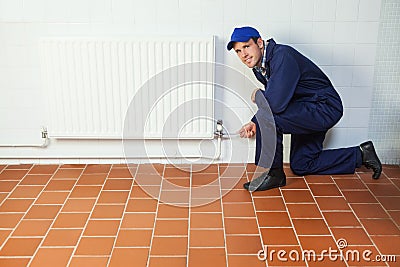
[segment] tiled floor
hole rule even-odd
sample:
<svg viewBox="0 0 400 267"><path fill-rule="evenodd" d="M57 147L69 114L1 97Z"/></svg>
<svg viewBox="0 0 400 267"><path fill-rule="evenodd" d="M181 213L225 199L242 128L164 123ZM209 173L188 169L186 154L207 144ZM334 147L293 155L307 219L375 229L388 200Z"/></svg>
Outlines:
<svg viewBox="0 0 400 267"><path fill-rule="evenodd" d="M137 166L109 165L0 165L0 266L52 266L96 266L152 266L191 266L229 267L256 266L400 266L400 166L384 166L384 172L380 180L371 180L371 173L363 169L358 170L356 174L331 176L319 175L300 177L293 174L286 166L287 187L251 194L242 189L242 183L251 177L254 165L221 165L205 166L141 165ZM395 263L389 256L385 262L374 260L388 255L397 255Z"/></svg>

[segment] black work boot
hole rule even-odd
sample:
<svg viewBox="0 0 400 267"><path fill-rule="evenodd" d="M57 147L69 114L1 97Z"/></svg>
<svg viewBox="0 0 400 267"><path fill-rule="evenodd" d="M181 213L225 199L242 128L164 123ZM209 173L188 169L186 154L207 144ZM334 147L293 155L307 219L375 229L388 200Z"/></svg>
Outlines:
<svg viewBox="0 0 400 267"><path fill-rule="evenodd" d="M286 185L286 176L282 168L277 168L275 169L271 169L268 171L263 173L258 177L250 182L243 184L243 187L247 190L251 192L258 191L263 191L278 187L281 187Z"/></svg>
<svg viewBox="0 0 400 267"><path fill-rule="evenodd" d="M361 144L360 145L361 150L362 154L362 164L367 167L365 168L372 169L374 173L373 172L372 178L377 180L380 176L382 171L382 166L380 161L377 155L374 147L372 141L368 141Z"/></svg>

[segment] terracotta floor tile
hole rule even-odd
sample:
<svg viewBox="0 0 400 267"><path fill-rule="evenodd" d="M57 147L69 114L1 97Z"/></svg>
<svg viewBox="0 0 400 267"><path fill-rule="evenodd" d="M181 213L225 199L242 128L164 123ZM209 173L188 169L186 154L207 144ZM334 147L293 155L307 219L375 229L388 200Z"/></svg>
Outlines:
<svg viewBox="0 0 400 267"><path fill-rule="evenodd" d="M159 256L163 255L164 256L168 255L181 256L185 256L187 252L188 238L186 237L154 237L153 239L151 251L151 255L153 256L157 255Z"/></svg>
<svg viewBox="0 0 400 267"><path fill-rule="evenodd" d="M243 189L239 190L230 190L227 194L226 192L222 192L224 196L223 197L222 199L223 203L227 203L238 202L242 203L243 202L252 202L251 194L247 191Z"/></svg>
<svg viewBox="0 0 400 267"><path fill-rule="evenodd" d="M287 212L283 212L277 211L279 212L257 212L258 223L260 227L290 227L292 226Z"/></svg>
<svg viewBox="0 0 400 267"><path fill-rule="evenodd" d="M75 255L110 255L114 243L115 237L82 237L78 245Z"/></svg>
<svg viewBox="0 0 400 267"><path fill-rule="evenodd" d="M267 245L298 245L298 242L294 231L293 228L261 228L260 230L262 235L263 243Z"/></svg>
<svg viewBox="0 0 400 267"><path fill-rule="evenodd" d="M4 192L8 193L10 192L17 186L18 182L19 181L0 181L0 192Z"/></svg>
<svg viewBox="0 0 400 267"><path fill-rule="evenodd" d="M79 256L75 257L72 257L70 264L67 266L72 267L81 267L86 266L91 267L89 266L102 267L107 267L109 259L109 257L86 257Z"/></svg>
<svg viewBox="0 0 400 267"><path fill-rule="evenodd" d="M62 212L91 212L92 209L96 201L95 199L68 199L65 204L62 210Z"/></svg>
<svg viewBox="0 0 400 267"><path fill-rule="evenodd" d="M18 181L20 180L27 174L28 170L3 170L0 174L0 180L11 180Z"/></svg>
<svg viewBox="0 0 400 267"><path fill-rule="evenodd" d="M366 187L360 179L348 178L337 178L339 179L334 179L334 180L338 187L342 190L346 190L363 189L367 189Z"/></svg>
<svg viewBox="0 0 400 267"><path fill-rule="evenodd" d="M29 174L53 174L59 167L59 165L35 165L29 172Z"/></svg>
<svg viewBox="0 0 400 267"><path fill-rule="evenodd" d="M400 196L400 191L397 187L392 184L367 184L368 187L375 196Z"/></svg>
<svg viewBox="0 0 400 267"><path fill-rule="evenodd" d="M120 221L118 220L89 220L87 225L83 233L83 236L116 236L119 227Z"/></svg>
<svg viewBox="0 0 400 267"><path fill-rule="evenodd" d="M245 183L249 181L245 178L238 179L236 178L225 178L219 180L221 187L222 190L228 190L235 189L242 190L243 186L244 182Z"/></svg>
<svg viewBox="0 0 400 267"><path fill-rule="evenodd" d="M75 180L65 180L59 179L61 180L51 180L47 185L44 190L47 191L71 191L74 186L76 182Z"/></svg>
<svg viewBox="0 0 400 267"><path fill-rule="evenodd" d="M152 230L134 230L122 229L124 230L120 230L116 241L116 247L149 247L151 242L152 234Z"/></svg>
<svg viewBox="0 0 400 267"><path fill-rule="evenodd" d="M154 235L157 236L174 236L172 235L179 236L184 236L188 234L188 220L185 220L179 219L177 220L157 220L156 223L154 231Z"/></svg>
<svg viewBox="0 0 400 267"><path fill-rule="evenodd" d="M40 243L42 239L40 238L9 238L7 242L4 245L0 252L0 256L32 256L36 250Z"/></svg>
<svg viewBox="0 0 400 267"><path fill-rule="evenodd" d="M400 211L389 211L388 214L389 212L390 216L399 227L400 225Z"/></svg>
<svg viewBox="0 0 400 267"><path fill-rule="evenodd" d="M361 226L357 219L355 215L351 212L339 211L341 212L323 212L323 214L327 222L329 227L351 227L349 226L355 227L359 227Z"/></svg>
<svg viewBox="0 0 400 267"><path fill-rule="evenodd" d="M198 212L222 212L221 204L221 200L220 199L216 200L211 200L207 199L206 201L200 201L200 199L197 203L193 200L192 199L191 208L191 212L195 213Z"/></svg>
<svg viewBox="0 0 400 267"><path fill-rule="evenodd" d="M58 169L53 176L53 179L75 179L79 178L81 174L83 171L83 169Z"/></svg>
<svg viewBox="0 0 400 267"><path fill-rule="evenodd" d="M107 267L125 267L127 263L135 263L135 267L147 267L147 265L149 250L148 248L115 248L111 257L109 266Z"/></svg>
<svg viewBox="0 0 400 267"><path fill-rule="evenodd" d="M3 169L1 168L12 169L18 169L20 170L29 169L34 165L32 164L19 164L15 165L11 165L0 167L0 171Z"/></svg>
<svg viewBox="0 0 400 267"><path fill-rule="evenodd" d="M320 255L323 250L329 250L329 248L338 250L335 240L330 236L299 236L300 243L304 251L305 250L314 250L317 255Z"/></svg>
<svg viewBox="0 0 400 267"><path fill-rule="evenodd" d="M256 255L259 250L262 249L261 239L259 235L255 236L245 235L229 235L227 236L226 237L226 243L227 253L230 254L251 254Z"/></svg>
<svg viewBox="0 0 400 267"><path fill-rule="evenodd" d="M124 216L122 221L121 228L140 228L151 229L154 227L155 213L124 213Z"/></svg>
<svg viewBox="0 0 400 267"><path fill-rule="evenodd" d="M54 219L57 215L62 206L60 205L32 205L32 206L29 210L25 216L26 219Z"/></svg>
<svg viewBox="0 0 400 267"><path fill-rule="evenodd" d="M24 213L0 213L0 228L13 228L17 225L24 215Z"/></svg>
<svg viewBox="0 0 400 267"><path fill-rule="evenodd" d="M342 239L344 238L349 246L352 245L372 245L372 243L368 235L363 228L331 228L331 230L336 240Z"/></svg>
<svg viewBox="0 0 400 267"><path fill-rule="evenodd" d="M346 258L346 253L348 253L348 257L347 264L350 266L363 266L361 267L368 266L387 266L385 262L381 262L375 261L376 257L380 254L374 246L348 246L347 248L343 249L343 252ZM352 258L350 253L354 253L351 251L357 251L359 255L360 255L358 260L356 257ZM364 254L365 252L364 257L367 257L364 261L363 256L363 252ZM388 266L393 266L393 265L389 263L390 265Z"/></svg>
<svg viewBox="0 0 400 267"><path fill-rule="evenodd" d="M387 177L394 178L400 178L400 167L396 165L383 165L383 171Z"/></svg>
<svg viewBox="0 0 400 267"><path fill-rule="evenodd" d="M84 227L89 216L89 213L60 213L54 223L52 227L55 228L82 228Z"/></svg>
<svg viewBox="0 0 400 267"><path fill-rule="evenodd" d="M218 173L219 170L219 166L216 164L192 164L192 173Z"/></svg>
<svg viewBox="0 0 400 267"><path fill-rule="evenodd" d="M37 253L33 259L31 265L29 265L33 267L62 266L67 266L69 259L72 254L73 250L73 248L40 248Z"/></svg>
<svg viewBox="0 0 400 267"><path fill-rule="evenodd" d="M184 190L180 190L166 191L165 190L161 191L160 197L160 201L164 203L168 203L173 204L177 203L188 204L189 202L190 190L188 189L182 189Z"/></svg>
<svg viewBox="0 0 400 267"><path fill-rule="evenodd" d="M165 190L184 190L190 188L190 180L189 178L181 179L183 178L179 178L173 179L169 178L167 179L163 179L162 182L162 189ZM138 183L141 185L143 184Z"/></svg>
<svg viewBox="0 0 400 267"><path fill-rule="evenodd" d="M314 199L309 190L282 190L282 194L284 199L286 203L304 203L309 202L314 203Z"/></svg>
<svg viewBox="0 0 400 267"><path fill-rule="evenodd" d="M77 244L82 231L81 229L51 229L44 240L42 246L74 246Z"/></svg>
<svg viewBox="0 0 400 267"><path fill-rule="evenodd" d="M400 210L400 197L377 197L378 200L383 206L386 210Z"/></svg>
<svg viewBox="0 0 400 267"><path fill-rule="evenodd" d="M157 216L158 214L158 218L188 218L189 214L189 208L173 206L171 205L160 203L160 204L158 207L158 211Z"/></svg>
<svg viewBox="0 0 400 267"><path fill-rule="evenodd" d="M220 168L220 177L223 178L238 178L246 176L246 170L244 166L231 166L224 168Z"/></svg>
<svg viewBox="0 0 400 267"><path fill-rule="evenodd" d="M9 193L0 193L0 203L1 203L7 198L8 194Z"/></svg>
<svg viewBox="0 0 400 267"><path fill-rule="evenodd" d="M157 174L152 175L143 173L141 174L137 174L135 177L135 185L143 186L145 185L160 186L164 181L165 183L166 179L163 179L161 175ZM190 179L184 179L188 181ZM181 179L177 179L175 180L179 180Z"/></svg>
<svg viewBox="0 0 400 267"><path fill-rule="evenodd" d="M312 259L308 260L307 263L309 267L347 267L346 262L338 259L334 261L328 257L322 257L324 258L320 258Z"/></svg>
<svg viewBox="0 0 400 267"><path fill-rule="evenodd" d="M126 210L128 212L155 212L157 208L157 200L149 199L129 199L128 202Z"/></svg>
<svg viewBox="0 0 400 267"><path fill-rule="evenodd" d="M131 173L129 168L115 168L113 167L110 172L108 176L108 178L132 178L136 171L134 168L135 172L133 173Z"/></svg>
<svg viewBox="0 0 400 267"><path fill-rule="evenodd" d="M258 267L264 267L266 266L265 262L259 260L256 255L228 255L228 263L229 267L241 267L245 266Z"/></svg>
<svg viewBox="0 0 400 267"><path fill-rule="evenodd" d="M372 239L378 248L381 253L388 255L400 255L400 236L391 236L390 238L390 242L388 242L388 236L371 236Z"/></svg>
<svg viewBox="0 0 400 267"><path fill-rule="evenodd" d="M23 219L13 233L13 236L45 236L53 220L27 220Z"/></svg>
<svg viewBox="0 0 400 267"><path fill-rule="evenodd" d="M129 192L127 191L101 191L98 203L104 204L108 203L106 204L114 203L112 204L121 203L125 203L128 198Z"/></svg>
<svg viewBox="0 0 400 267"><path fill-rule="evenodd" d="M218 184L219 182L219 178L218 173L193 173L191 178L191 182L192 186L201 186L211 184ZM231 186L230 188L232 188Z"/></svg>
<svg viewBox="0 0 400 267"><path fill-rule="evenodd" d="M389 183L390 185L390 180L385 176L387 175L381 175L379 179L372 179L372 173L358 173L358 175L362 181L369 184L378 183L378 184L385 183Z"/></svg>
<svg viewBox="0 0 400 267"><path fill-rule="evenodd" d="M352 204L351 206L355 213L358 218L387 218L389 217L385 210L378 204Z"/></svg>
<svg viewBox="0 0 400 267"><path fill-rule="evenodd" d="M122 218L125 206L126 205L96 205L92 213L91 217L94 219L114 218Z"/></svg>
<svg viewBox="0 0 400 267"><path fill-rule="evenodd" d="M213 266L217 267L218 266L227 266L225 252L223 248L190 248L189 253L188 267L196 267ZM203 256L207 254L207 257Z"/></svg>
<svg viewBox="0 0 400 267"><path fill-rule="evenodd" d="M191 197L192 199L196 198L200 198L219 199L221 196L220 186L214 186L209 185L205 186L197 187L192 187L191 190Z"/></svg>
<svg viewBox="0 0 400 267"><path fill-rule="evenodd" d="M282 197L272 197L270 198L255 198L254 201L254 205L257 212L260 211L286 211L286 208L284 204L283 199Z"/></svg>
<svg viewBox="0 0 400 267"><path fill-rule="evenodd" d="M255 198L272 197L281 197L281 188L276 188L272 189L264 191L260 191L252 192L251 195ZM241 187L239 188L242 190L243 187Z"/></svg>
<svg viewBox="0 0 400 267"><path fill-rule="evenodd" d="M160 192L160 186L142 186L134 185L132 188L130 198L156 198L158 199Z"/></svg>
<svg viewBox="0 0 400 267"><path fill-rule="evenodd" d="M71 193L70 198L95 198L99 195L101 188L101 186L75 186Z"/></svg>
<svg viewBox="0 0 400 267"><path fill-rule="evenodd" d="M137 169L137 174L143 173L150 174L157 174L162 175L164 171L164 164L140 164Z"/></svg>
<svg viewBox="0 0 400 267"><path fill-rule="evenodd" d="M333 183L333 180L331 176L327 175L307 175L304 177L307 183L312 184L310 183L326 184Z"/></svg>
<svg viewBox="0 0 400 267"><path fill-rule="evenodd" d="M44 193L43 191L35 202L35 204L64 204L64 203L67 198L69 194L69 192L60 192L44 191Z"/></svg>
<svg viewBox="0 0 400 267"><path fill-rule="evenodd" d="M389 219L361 219L361 221L369 235L400 235L400 231L396 224L391 220Z"/></svg>
<svg viewBox="0 0 400 267"><path fill-rule="evenodd" d="M103 190L126 190L130 191L133 181L133 179L107 179L105 184Z"/></svg>
<svg viewBox="0 0 400 267"><path fill-rule="evenodd" d="M347 191L342 191L343 194L346 199L349 203L375 203L377 202L375 198L369 191L361 190L351 190Z"/></svg>
<svg viewBox="0 0 400 267"><path fill-rule="evenodd" d="M103 185L106 179L107 175L108 174L105 173L101 174L85 174L81 175L78 181L77 180L77 185Z"/></svg>
<svg viewBox="0 0 400 267"><path fill-rule="evenodd" d="M307 185L304 178L302 177L287 177L286 180L286 186L282 188L285 189L308 189Z"/></svg>
<svg viewBox="0 0 400 267"><path fill-rule="evenodd" d="M295 228L297 235L328 235L330 234L329 230L324 221L325 220L319 219L293 219L294 228Z"/></svg>
<svg viewBox="0 0 400 267"><path fill-rule="evenodd" d="M253 204L251 203L224 203L223 206L224 213L224 217L255 217L255 213L254 211Z"/></svg>
<svg viewBox="0 0 400 267"><path fill-rule="evenodd" d="M187 258L185 257L150 257L149 266L147 267L163 267L167 266L182 267L186 267L187 265Z"/></svg>
<svg viewBox="0 0 400 267"><path fill-rule="evenodd" d="M1 204L0 208L0 212L26 212L34 201L33 199L7 199Z"/></svg>
<svg viewBox="0 0 400 267"><path fill-rule="evenodd" d="M311 191L314 196L341 196L341 193L335 184L309 184Z"/></svg>
<svg viewBox="0 0 400 267"><path fill-rule="evenodd" d="M190 224L191 229L198 228L221 228L223 227L222 220L222 214L220 213L191 213Z"/></svg>
<svg viewBox="0 0 400 267"><path fill-rule="evenodd" d="M4 266L5 267L9 266L16 267L24 267L28 266L29 260L30 262L30 258L0 258L0 266Z"/></svg>
<svg viewBox="0 0 400 267"><path fill-rule="evenodd" d="M186 178L190 177L190 171L182 170L175 168L165 168L164 177L174 178L179 177L186 177Z"/></svg>
<svg viewBox="0 0 400 267"><path fill-rule="evenodd" d="M204 230L192 229L190 232L190 237L189 246L192 247L224 247L225 245L224 232L222 229L212 230Z"/></svg>
<svg viewBox="0 0 400 267"><path fill-rule="evenodd" d="M37 197L40 193L43 190L44 186L16 186L14 190L10 195L9 198L37 198Z"/></svg>
<svg viewBox="0 0 400 267"><path fill-rule="evenodd" d="M75 169L79 168L80 169L84 169L86 166L86 164L63 164L59 167L62 169L71 169L69 168Z"/></svg>
<svg viewBox="0 0 400 267"><path fill-rule="evenodd" d="M322 216L318 207L316 204L310 204L312 203L308 204L287 204L287 207L291 218L322 218Z"/></svg>
<svg viewBox="0 0 400 267"><path fill-rule="evenodd" d="M323 211L336 210L334 211L345 210L350 210L350 207L348 203L345 198L341 197L315 197L316 201L320 209Z"/></svg>
<svg viewBox="0 0 400 267"><path fill-rule="evenodd" d="M20 185L46 185L49 180L50 180L51 176L52 175L31 175L29 174L25 176L21 182Z"/></svg>
<svg viewBox="0 0 400 267"><path fill-rule="evenodd" d="M0 248L6 240L8 238L12 231L11 229L7 230L0 230Z"/></svg>
<svg viewBox="0 0 400 267"><path fill-rule="evenodd" d="M91 164L87 165L83 173L84 174L94 174L107 173L110 171L111 167L111 165L109 164Z"/></svg>
<svg viewBox="0 0 400 267"><path fill-rule="evenodd" d="M258 227L257 222L255 217L253 218L225 218L224 222L225 230L226 234L231 234L229 235L236 234L258 234Z"/></svg>

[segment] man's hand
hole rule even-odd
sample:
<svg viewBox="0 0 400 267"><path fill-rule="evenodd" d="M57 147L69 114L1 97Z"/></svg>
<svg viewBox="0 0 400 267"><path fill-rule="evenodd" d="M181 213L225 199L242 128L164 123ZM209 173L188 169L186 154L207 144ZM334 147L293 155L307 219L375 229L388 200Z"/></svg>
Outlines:
<svg viewBox="0 0 400 267"><path fill-rule="evenodd" d="M261 89L260 88L256 88L251 95L251 101L254 103L256 103L255 96L257 91Z"/></svg>
<svg viewBox="0 0 400 267"><path fill-rule="evenodd" d="M256 127L255 123L251 122L248 123L242 126L242 127L238 132L241 138L250 138L255 136L256 131Z"/></svg>

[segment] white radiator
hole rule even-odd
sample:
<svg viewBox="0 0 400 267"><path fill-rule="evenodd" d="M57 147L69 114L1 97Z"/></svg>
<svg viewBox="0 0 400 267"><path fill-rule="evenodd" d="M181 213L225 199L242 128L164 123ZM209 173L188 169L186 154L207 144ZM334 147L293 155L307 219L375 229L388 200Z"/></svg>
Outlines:
<svg viewBox="0 0 400 267"><path fill-rule="evenodd" d="M213 66L215 50L214 36L202 38L195 37L175 38L168 37L132 38L43 38L41 42L42 68L42 77L49 115L48 122L49 136L55 138L120 138L124 135L130 138L180 138L206 139L213 137L214 118L214 73ZM126 118L128 106L130 115Z"/></svg>

